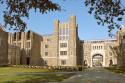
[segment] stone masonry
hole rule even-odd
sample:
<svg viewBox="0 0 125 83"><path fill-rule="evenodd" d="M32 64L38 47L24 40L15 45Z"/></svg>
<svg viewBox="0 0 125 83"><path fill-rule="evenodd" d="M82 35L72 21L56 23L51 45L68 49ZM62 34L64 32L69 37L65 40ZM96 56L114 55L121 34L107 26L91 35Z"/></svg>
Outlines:
<svg viewBox="0 0 125 83"><path fill-rule="evenodd" d="M67 22L60 22L59 20L55 20L54 23L54 32L51 34L44 35L40 35L30 30L26 32L20 32L12 33L8 33L8 64L17 65L31 65L50 66L78 66L78 65L94 67L99 67L101 66L106 67L114 65L118 65L122 66L125 65L125 52L124 48L125 42L124 43L125 37L125 29L122 25L122 29L118 31L115 38L102 40L80 40L78 36L78 25L76 21L76 16L73 16L72 14ZM0 37L2 36L1 34Z"/></svg>

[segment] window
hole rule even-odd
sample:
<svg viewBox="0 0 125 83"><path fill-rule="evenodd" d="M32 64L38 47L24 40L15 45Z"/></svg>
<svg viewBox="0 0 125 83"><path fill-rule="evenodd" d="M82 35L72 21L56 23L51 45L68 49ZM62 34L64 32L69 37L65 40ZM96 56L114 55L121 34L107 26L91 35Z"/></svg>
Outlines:
<svg viewBox="0 0 125 83"><path fill-rule="evenodd" d="M60 51L60 55L67 55L67 51Z"/></svg>
<svg viewBox="0 0 125 83"><path fill-rule="evenodd" d="M50 41L50 39L47 39L47 41Z"/></svg>
<svg viewBox="0 0 125 83"><path fill-rule="evenodd" d="M60 28L59 31L59 36L60 38L58 39L63 40L68 40L69 36L69 28Z"/></svg>
<svg viewBox="0 0 125 83"><path fill-rule="evenodd" d="M30 48L30 42L27 42L26 44L26 48Z"/></svg>
<svg viewBox="0 0 125 83"><path fill-rule="evenodd" d="M44 65L47 65L48 63L48 61L46 60L44 60Z"/></svg>
<svg viewBox="0 0 125 83"><path fill-rule="evenodd" d="M28 31L27 34L27 39L30 39L30 31Z"/></svg>
<svg viewBox="0 0 125 83"><path fill-rule="evenodd" d="M14 40L16 40L16 33L14 33Z"/></svg>
<svg viewBox="0 0 125 83"><path fill-rule="evenodd" d="M46 48L50 47L46 44L45 47Z"/></svg>
<svg viewBox="0 0 125 83"><path fill-rule="evenodd" d="M64 29L66 30L65 33L67 35L69 35L69 29L68 28Z"/></svg>
<svg viewBox="0 0 125 83"><path fill-rule="evenodd" d="M67 47L67 43L60 43L60 47L63 48L63 47Z"/></svg>
<svg viewBox="0 0 125 83"><path fill-rule="evenodd" d="M19 32L18 38L20 41L21 37L21 32Z"/></svg>
<svg viewBox="0 0 125 83"><path fill-rule="evenodd" d="M66 65L66 60L61 60L61 65Z"/></svg>
<svg viewBox="0 0 125 83"><path fill-rule="evenodd" d="M100 46L100 49L102 49L102 46Z"/></svg>
<svg viewBox="0 0 125 83"><path fill-rule="evenodd" d="M48 56L48 52L45 52L45 56Z"/></svg>

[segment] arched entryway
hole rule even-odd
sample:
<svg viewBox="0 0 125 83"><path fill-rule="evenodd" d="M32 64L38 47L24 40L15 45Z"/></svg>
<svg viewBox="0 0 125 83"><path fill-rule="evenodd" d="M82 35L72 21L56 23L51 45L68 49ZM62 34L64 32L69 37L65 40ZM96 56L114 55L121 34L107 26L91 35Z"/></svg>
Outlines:
<svg viewBox="0 0 125 83"><path fill-rule="evenodd" d="M93 54L92 61L92 66L95 67L102 67L103 60L103 56L100 54L95 54L94 56Z"/></svg>

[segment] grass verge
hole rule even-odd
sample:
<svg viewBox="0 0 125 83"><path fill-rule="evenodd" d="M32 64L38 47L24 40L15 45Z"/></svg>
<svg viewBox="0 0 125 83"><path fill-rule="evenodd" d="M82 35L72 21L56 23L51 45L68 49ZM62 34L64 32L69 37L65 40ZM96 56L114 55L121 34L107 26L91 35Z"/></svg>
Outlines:
<svg viewBox="0 0 125 83"><path fill-rule="evenodd" d="M125 67L107 67L105 68L113 72L118 73L125 73Z"/></svg>
<svg viewBox="0 0 125 83"><path fill-rule="evenodd" d="M23 68L7 67L0 67L0 83L38 83L53 82L58 82L63 81L63 80L68 78L74 75L76 73L60 73L52 72L51 70L51 72L47 69L41 69L27 68Z"/></svg>

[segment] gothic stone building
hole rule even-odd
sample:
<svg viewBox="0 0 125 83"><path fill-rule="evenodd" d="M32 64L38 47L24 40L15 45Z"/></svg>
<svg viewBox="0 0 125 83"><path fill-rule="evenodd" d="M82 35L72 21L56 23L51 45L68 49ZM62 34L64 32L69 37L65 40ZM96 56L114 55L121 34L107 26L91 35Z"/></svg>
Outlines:
<svg viewBox="0 0 125 83"><path fill-rule="evenodd" d="M31 30L27 32L9 33L8 43L9 43L9 50L8 54L9 60L9 64L33 65L52 66L74 66L81 65L93 67L96 66L100 66L107 67L111 65L121 65L125 64L125 52L124 48L125 44L124 38L125 40L125 35L124 37L125 32L124 27L122 30L118 31L116 38L112 39L98 40L90 40L88 41L84 40L80 40L78 36L78 25L76 21L76 16L70 16L68 22L62 23L58 20L55 20L54 23L54 31L52 34L44 35L40 35L32 31Z"/></svg>
<svg viewBox="0 0 125 83"><path fill-rule="evenodd" d="M40 53L41 49L41 45L42 37L36 33L29 30L28 32L20 32L16 33L12 34L14 33L9 33L8 40L9 47L8 50L8 55L9 59L8 60L9 64L18 65L41 65L41 57Z"/></svg>

